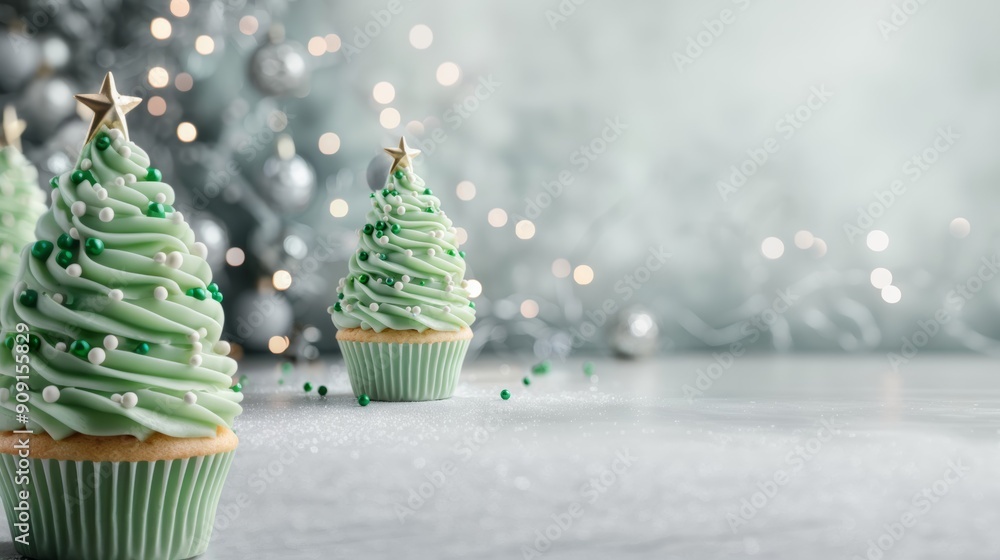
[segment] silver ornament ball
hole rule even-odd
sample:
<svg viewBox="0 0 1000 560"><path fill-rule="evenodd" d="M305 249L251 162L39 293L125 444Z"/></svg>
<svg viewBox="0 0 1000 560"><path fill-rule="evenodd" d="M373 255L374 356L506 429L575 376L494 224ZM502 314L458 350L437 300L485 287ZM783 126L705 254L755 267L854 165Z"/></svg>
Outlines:
<svg viewBox="0 0 1000 560"><path fill-rule="evenodd" d="M316 189L316 175L312 166L297 154L287 158L276 156L269 157L264 163L261 184L262 191L279 210L286 214L293 214L305 210L313 199Z"/></svg>
<svg viewBox="0 0 1000 560"><path fill-rule="evenodd" d="M43 141L50 137L59 127L65 121L75 113L77 103L73 96L78 90L63 78L51 75L38 78L28 85L23 94L18 109L23 119L29 123L25 133L26 138L37 141Z"/></svg>
<svg viewBox="0 0 1000 560"><path fill-rule="evenodd" d="M611 346L615 353L621 357L632 359L637 359L649 357L658 350L660 334L658 325L655 317L649 310L639 306L634 306L624 310L618 315L616 324L612 333Z"/></svg>
<svg viewBox="0 0 1000 560"><path fill-rule="evenodd" d="M275 336L291 336L294 317L293 308L281 293L264 293L251 291L239 295L231 311L227 313L227 325L233 325L235 340L251 351L266 351L271 338Z"/></svg>
<svg viewBox="0 0 1000 560"><path fill-rule="evenodd" d="M280 42L276 43L265 43L251 57L249 73L251 81L263 94L275 96L288 94L300 90L305 86L308 77L306 59L300 47L293 43Z"/></svg>
<svg viewBox="0 0 1000 560"><path fill-rule="evenodd" d="M219 220L210 214L201 214L190 221L190 225L195 235L196 240L205 244L208 250L206 260L216 274L221 273L223 269L225 254L229 247L229 238L226 226Z"/></svg>
<svg viewBox="0 0 1000 560"><path fill-rule="evenodd" d="M8 93L16 91L25 85L36 72L43 60L41 49L36 41L21 34L4 31L0 31L0 93Z"/></svg>

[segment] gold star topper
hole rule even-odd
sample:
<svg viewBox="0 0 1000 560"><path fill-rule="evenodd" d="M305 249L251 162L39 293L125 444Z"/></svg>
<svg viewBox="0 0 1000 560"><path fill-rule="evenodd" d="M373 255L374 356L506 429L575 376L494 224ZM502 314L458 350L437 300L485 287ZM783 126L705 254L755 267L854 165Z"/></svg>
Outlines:
<svg viewBox="0 0 1000 560"><path fill-rule="evenodd" d="M11 105L6 105L3 110L2 123L0 123L0 127L2 127L2 136L0 136L0 147L10 146L15 148L16 150L21 151L21 144L20 139L22 134L26 128L26 124L24 120L18 119L15 108Z"/></svg>
<svg viewBox="0 0 1000 560"><path fill-rule="evenodd" d="M125 139L129 140L127 125L125 115L141 103L141 98L122 95L117 91L112 73L108 72L105 77L100 92L92 94L78 94L74 97L94 113L86 141L92 140L102 125L106 125L110 128L118 128L123 134Z"/></svg>
<svg viewBox="0 0 1000 560"><path fill-rule="evenodd" d="M394 160L389 172L390 175L398 169L412 168L412 162L413 158L420 154L422 151L409 148L404 137L401 137L398 148L384 148L385 152L389 154Z"/></svg>

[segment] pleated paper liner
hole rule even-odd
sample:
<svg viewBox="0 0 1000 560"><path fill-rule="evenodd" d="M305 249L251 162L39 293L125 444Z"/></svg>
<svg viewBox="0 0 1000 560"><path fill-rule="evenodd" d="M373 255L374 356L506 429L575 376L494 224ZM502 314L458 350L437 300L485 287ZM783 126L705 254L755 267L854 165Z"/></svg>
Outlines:
<svg viewBox="0 0 1000 560"><path fill-rule="evenodd" d="M431 343L409 343L365 342L338 340L345 359L352 388L356 397L365 394L373 401L424 401L445 399L451 397L457 385L460 372L471 338L466 339Z"/></svg>
<svg viewBox="0 0 1000 560"><path fill-rule="evenodd" d="M20 534L16 527L21 491L27 491L30 532L27 545L15 541L15 548L22 556L42 560L181 560L202 554L207 549L221 492L235 452L170 460L134 462L100 462L45 459L31 459L27 484L15 485L18 457L0 453L0 490L13 537Z"/></svg>

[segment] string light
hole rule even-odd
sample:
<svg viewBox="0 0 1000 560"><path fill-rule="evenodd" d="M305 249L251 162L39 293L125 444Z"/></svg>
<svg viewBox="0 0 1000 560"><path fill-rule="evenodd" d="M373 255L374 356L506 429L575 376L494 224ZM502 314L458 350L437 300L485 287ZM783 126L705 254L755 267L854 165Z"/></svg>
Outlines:
<svg viewBox="0 0 1000 560"><path fill-rule="evenodd" d="M573 278L576 283L580 285L588 285L594 280L594 271L589 265L578 265L573 272Z"/></svg>
<svg viewBox="0 0 1000 560"><path fill-rule="evenodd" d="M877 252L885 251L889 244L889 237L884 231L878 230L872 230L867 236L867 245L870 250Z"/></svg>
<svg viewBox="0 0 1000 560"><path fill-rule="evenodd" d="M277 270L272 277L272 284L276 290L283 291L288 289L292 283L292 276L288 271L282 270Z"/></svg>
<svg viewBox="0 0 1000 560"><path fill-rule="evenodd" d="M412 46L417 49L422 50L427 48L433 43L433 32L427 25L421 24L417 24L411 28L409 35L409 39Z"/></svg>
<svg viewBox="0 0 1000 560"><path fill-rule="evenodd" d="M520 220L515 227L515 233L518 238L524 240L531 239L535 234L535 226L530 220Z"/></svg>
<svg viewBox="0 0 1000 560"><path fill-rule="evenodd" d="M530 319L537 317L539 311L539 307L537 302L531 299L526 299L521 303L520 307L520 311L523 317Z"/></svg>
<svg viewBox="0 0 1000 560"><path fill-rule="evenodd" d="M459 199L465 201L470 201L474 199L476 194L476 186L470 181L465 180L459 183L456 188L456 193Z"/></svg>
<svg viewBox="0 0 1000 560"><path fill-rule="evenodd" d="M341 218L348 214L349 206L347 202L343 199L336 199L331 202L330 207L330 212L333 217Z"/></svg>
<svg viewBox="0 0 1000 560"><path fill-rule="evenodd" d="M148 71L147 78L150 85L155 88L162 88L167 86L170 80L168 71L162 67L157 66L152 68Z"/></svg>
<svg viewBox="0 0 1000 560"><path fill-rule="evenodd" d="M332 132L327 132L320 136L318 144L320 152L326 155L332 155L338 152L341 146L341 141L338 135Z"/></svg>
<svg viewBox="0 0 1000 560"><path fill-rule="evenodd" d="M565 278L569 276L571 271L571 264L567 259L559 258L553 261L551 269L553 274L556 278Z"/></svg>
<svg viewBox="0 0 1000 560"><path fill-rule="evenodd" d="M225 259L228 265L235 267L238 267L244 264L245 260L245 254L243 250L237 247L232 247L225 252Z"/></svg>
<svg viewBox="0 0 1000 560"><path fill-rule="evenodd" d="M880 290L890 285L891 285L893 277L891 272L885 268L880 267L875 269L871 272L870 279L872 286Z"/></svg>
<svg viewBox="0 0 1000 560"><path fill-rule="evenodd" d="M241 32L247 35L253 35L259 30L259 23L257 18L251 15L246 15L239 20L238 28Z"/></svg>
<svg viewBox="0 0 1000 560"><path fill-rule="evenodd" d="M380 114L379 122L385 129L391 129L395 128L400 124L401 118L399 112L395 109L390 107L383 110Z"/></svg>
<svg viewBox="0 0 1000 560"><path fill-rule="evenodd" d="M445 62L438 67L436 73L436 78L439 84L443 86L451 86L458 82L461 73L459 68L454 62Z"/></svg>
<svg viewBox="0 0 1000 560"><path fill-rule="evenodd" d="M327 53L327 43L324 37L316 36L310 39L307 44L307 51L312 55L318 57Z"/></svg>
<svg viewBox="0 0 1000 560"><path fill-rule="evenodd" d="M901 292L899 288L893 285L889 285L882 288L881 293L882 299L886 302L892 304L898 303L901 299Z"/></svg>
<svg viewBox="0 0 1000 560"><path fill-rule="evenodd" d="M162 116L166 111L166 102L161 96L152 96L147 103L147 109L150 114L154 116Z"/></svg>
<svg viewBox="0 0 1000 560"><path fill-rule="evenodd" d="M188 15L190 11L190 6L188 0L171 0L169 9L172 14L177 17L184 17Z"/></svg>
<svg viewBox="0 0 1000 560"><path fill-rule="evenodd" d="M507 213L503 209L497 208L493 208L488 214L488 223L492 226L497 228L502 227L507 224L508 218Z"/></svg>
<svg viewBox="0 0 1000 560"><path fill-rule="evenodd" d="M395 97L395 91L394 87L390 82L383 81L376 84L373 89L373 97L375 101L381 104L387 104L392 102Z"/></svg>
<svg viewBox="0 0 1000 560"><path fill-rule="evenodd" d="M183 142L193 142L197 137L197 130L194 124L187 122L180 122L177 127L177 138Z"/></svg>
<svg viewBox="0 0 1000 560"><path fill-rule="evenodd" d="M784 245L782 241L776 237L769 237L764 239L761 245L761 251L764 257L772 260L780 258L784 252Z"/></svg>
<svg viewBox="0 0 1000 560"><path fill-rule="evenodd" d="M195 49L199 54L208 55L215 51L215 41L209 35L199 35L195 41Z"/></svg>
<svg viewBox="0 0 1000 560"><path fill-rule="evenodd" d="M171 36L172 28L170 21L162 17L157 17L152 20L150 24L150 30L153 37L159 40L166 40Z"/></svg>

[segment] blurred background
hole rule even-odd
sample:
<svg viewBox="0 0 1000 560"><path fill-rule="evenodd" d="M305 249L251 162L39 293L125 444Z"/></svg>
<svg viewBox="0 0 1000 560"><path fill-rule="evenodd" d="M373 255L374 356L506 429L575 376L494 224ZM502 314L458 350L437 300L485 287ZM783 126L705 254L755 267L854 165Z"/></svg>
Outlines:
<svg viewBox="0 0 1000 560"><path fill-rule="evenodd" d="M131 134L180 195L178 205L210 250L210 262L225 293L229 335L247 353L269 352L308 361L337 348L327 310L354 246L371 186L381 187L390 160L381 151L403 135L424 154L415 165L464 236L478 313L474 351L560 357L575 353L614 353L631 358L687 350L881 352L906 356L912 347L1000 354L998 227L994 219L999 171L994 151L1000 136L1000 36L995 32L1000 6L994 2L845 1L833 3L718 0L707 2L628 2L557 0L492 3L392 0L343 2L266 0L6 0L0 8L0 102L14 104L28 124L23 147L46 181L73 166L88 126L71 94L96 91L106 71L114 71L121 92L145 99L129 116Z"/></svg>

